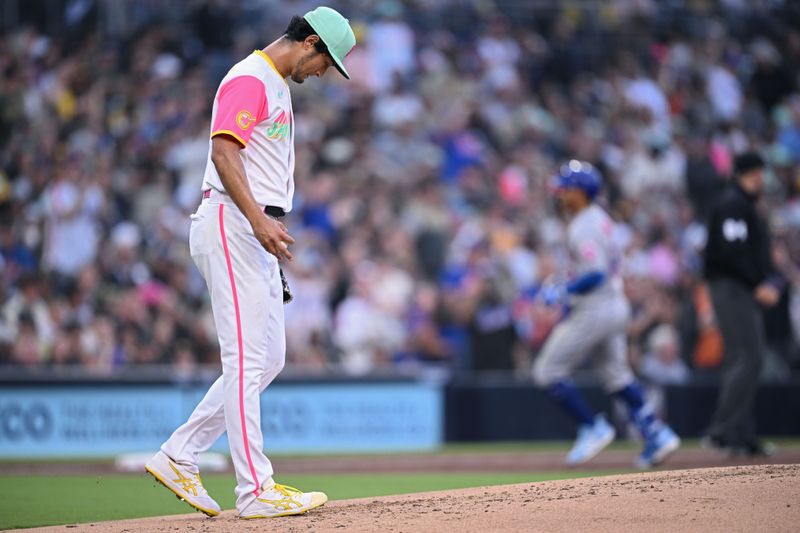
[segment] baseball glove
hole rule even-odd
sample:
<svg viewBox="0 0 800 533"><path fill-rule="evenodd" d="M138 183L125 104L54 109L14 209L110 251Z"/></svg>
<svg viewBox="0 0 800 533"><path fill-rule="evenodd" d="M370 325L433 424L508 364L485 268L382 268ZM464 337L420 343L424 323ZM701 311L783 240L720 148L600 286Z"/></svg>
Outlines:
<svg viewBox="0 0 800 533"><path fill-rule="evenodd" d="M287 280L282 269L279 267L280 276L282 285L283 297L283 303L287 304L292 301L293 297L292 293Z"/></svg>

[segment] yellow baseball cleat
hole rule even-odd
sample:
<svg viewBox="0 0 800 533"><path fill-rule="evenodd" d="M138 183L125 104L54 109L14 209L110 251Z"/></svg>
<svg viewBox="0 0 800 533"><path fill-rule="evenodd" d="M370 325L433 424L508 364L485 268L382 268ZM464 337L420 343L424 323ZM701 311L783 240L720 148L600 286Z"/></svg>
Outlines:
<svg viewBox="0 0 800 533"><path fill-rule="evenodd" d="M262 493L239 514L241 519L269 518L303 514L310 510L324 505L328 500L327 495L321 492L311 492L305 493L292 487L271 482L271 484L264 488Z"/></svg>
<svg viewBox="0 0 800 533"><path fill-rule="evenodd" d="M196 509L212 517L219 515L222 510L214 499L210 497L203 485L199 473L193 472L186 467L175 462L160 450L145 464L145 470L149 473L160 483L170 490L180 499Z"/></svg>

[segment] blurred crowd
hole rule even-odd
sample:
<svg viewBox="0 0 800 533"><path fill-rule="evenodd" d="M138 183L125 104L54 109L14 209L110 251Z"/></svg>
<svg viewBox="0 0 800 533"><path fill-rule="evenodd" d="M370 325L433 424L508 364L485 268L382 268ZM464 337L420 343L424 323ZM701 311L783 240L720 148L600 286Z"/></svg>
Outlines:
<svg viewBox="0 0 800 533"><path fill-rule="evenodd" d="M404 2L330 1L353 21L359 45L347 59L350 83L333 74L292 88L297 128L296 203L286 222L296 240L293 262L284 266L296 299L286 306L288 372L362 375L386 372L441 375L496 371L529 375L530 364L560 314L539 295L541 286L563 277L567 264L562 243L565 224L552 197L551 177L562 160L575 157L596 164L606 180L602 201L618 220L627 292L635 309L629 332L631 362L646 381L671 385L714 375L725 353L701 273L707 208L730 177L733 156L756 148L769 160L768 191L762 202L774 236L774 261L791 282L777 307L765 314L770 350L764 378L782 381L800 370L800 64L800 9L791 1L741 0L662 2L651 0L566 1L558 2L420 0ZM169 365L182 372L218 363L218 349L204 283L188 256L189 215L196 209L207 153L211 102L218 82L232 64L279 35L291 16L315 6L315 1L189 1L185 2L65 0L46 3L17 2L16 23L0 28L0 364L31 368L73 366L104 374L139 365Z"/></svg>

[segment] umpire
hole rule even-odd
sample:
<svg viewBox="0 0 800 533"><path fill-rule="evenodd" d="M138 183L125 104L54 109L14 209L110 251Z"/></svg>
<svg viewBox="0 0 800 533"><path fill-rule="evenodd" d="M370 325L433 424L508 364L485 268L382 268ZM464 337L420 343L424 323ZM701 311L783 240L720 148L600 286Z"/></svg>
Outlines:
<svg viewBox="0 0 800 533"><path fill-rule="evenodd" d="M766 222L759 216L756 205L763 188L764 161L758 154L750 152L736 157L734 164L734 182L712 206L708 223L708 239L705 255L705 276L708 281L714 308L725 346L725 357L719 397L706 442L714 447L732 454L769 455L772 447L763 445L756 436L754 404L765 348L762 308L776 305L785 281L772 265L770 239Z"/></svg>

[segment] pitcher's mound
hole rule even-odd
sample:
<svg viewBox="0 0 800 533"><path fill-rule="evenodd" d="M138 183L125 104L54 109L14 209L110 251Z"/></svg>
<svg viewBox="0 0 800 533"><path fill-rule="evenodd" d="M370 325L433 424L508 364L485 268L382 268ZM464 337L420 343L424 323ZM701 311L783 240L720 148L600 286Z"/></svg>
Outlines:
<svg viewBox="0 0 800 533"><path fill-rule="evenodd" d="M198 532L284 531L289 532L435 532L540 531L544 532L605 531L724 532L747 531L796 532L800 519L800 465L765 465L658 472L457 490L332 502L303 516L253 521L239 521L231 510L212 520L197 514L108 522L79 526L81 530L96 533L191 531ZM34 531L76 531L66 525Z"/></svg>

